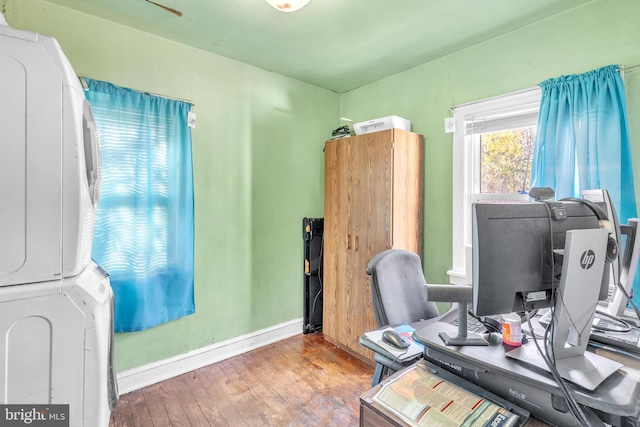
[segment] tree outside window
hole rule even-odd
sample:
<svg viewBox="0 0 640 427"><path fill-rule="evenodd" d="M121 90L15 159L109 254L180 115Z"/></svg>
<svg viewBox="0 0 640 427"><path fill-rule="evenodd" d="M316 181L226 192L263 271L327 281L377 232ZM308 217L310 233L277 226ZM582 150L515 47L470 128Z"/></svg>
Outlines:
<svg viewBox="0 0 640 427"><path fill-rule="evenodd" d="M507 194L517 193L522 194L528 193L530 185L531 167L536 135L536 127L526 127L518 129L482 134L481 139L481 164L480 193Z"/></svg>

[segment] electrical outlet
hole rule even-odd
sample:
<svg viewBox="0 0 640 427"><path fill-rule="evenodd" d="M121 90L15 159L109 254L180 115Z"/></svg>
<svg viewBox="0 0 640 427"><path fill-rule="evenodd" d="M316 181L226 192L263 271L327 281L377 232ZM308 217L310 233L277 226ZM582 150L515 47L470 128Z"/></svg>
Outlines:
<svg viewBox="0 0 640 427"><path fill-rule="evenodd" d="M455 132L455 119L453 118L445 118L444 121L444 129L445 133L450 133Z"/></svg>

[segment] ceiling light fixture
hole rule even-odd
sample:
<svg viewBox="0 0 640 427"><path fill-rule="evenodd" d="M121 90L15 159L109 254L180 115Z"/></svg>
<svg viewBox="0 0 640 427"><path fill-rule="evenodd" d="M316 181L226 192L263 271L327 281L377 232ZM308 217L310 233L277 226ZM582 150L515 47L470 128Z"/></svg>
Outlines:
<svg viewBox="0 0 640 427"><path fill-rule="evenodd" d="M305 6L311 0L264 0L268 3L273 7L283 12L293 12L298 10Z"/></svg>

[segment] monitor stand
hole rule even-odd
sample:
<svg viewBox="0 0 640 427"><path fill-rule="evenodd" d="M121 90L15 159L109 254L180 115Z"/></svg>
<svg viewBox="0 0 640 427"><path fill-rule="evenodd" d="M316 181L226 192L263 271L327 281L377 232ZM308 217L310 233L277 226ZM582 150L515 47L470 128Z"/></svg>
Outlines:
<svg viewBox="0 0 640 427"><path fill-rule="evenodd" d="M605 267L605 257L608 234L605 229L587 229L567 231L559 292L553 316L553 327L550 340L545 345L561 377L586 389L593 390L603 381L624 365L592 353L586 352ZM519 360L527 364L548 369L535 345L525 345L505 353L508 357Z"/></svg>
<svg viewBox="0 0 640 427"><path fill-rule="evenodd" d="M480 334L468 331L467 326L467 311L464 303L459 302L458 311L458 331L457 335L451 335L446 332L440 332L439 336L447 346L487 346L490 344Z"/></svg>
<svg viewBox="0 0 640 427"><path fill-rule="evenodd" d="M425 301L441 302L454 302L458 304L458 331L457 335L449 334L443 331L439 335L445 344L449 346L488 346L489 344L480 334L473 332L467 330L467 307L473 300L473 288L468 285L434 284L425 284L423 288L424 298Z"/></svg>

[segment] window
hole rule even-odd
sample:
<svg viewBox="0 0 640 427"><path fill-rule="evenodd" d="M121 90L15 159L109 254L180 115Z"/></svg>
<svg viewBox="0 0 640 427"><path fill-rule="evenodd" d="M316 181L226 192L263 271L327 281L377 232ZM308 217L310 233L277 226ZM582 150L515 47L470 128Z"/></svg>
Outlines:
<svg viewBox="0 0 640 427"><path fill-rule="evenodd" d="M531 170L541 92L540 87L454 107L455 131L453 137L453 169L452 268L448 273L452 284L472 284L471 269L471 204L479 200L528 200L527 194L529 189Z"/></svg>

